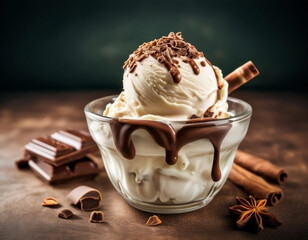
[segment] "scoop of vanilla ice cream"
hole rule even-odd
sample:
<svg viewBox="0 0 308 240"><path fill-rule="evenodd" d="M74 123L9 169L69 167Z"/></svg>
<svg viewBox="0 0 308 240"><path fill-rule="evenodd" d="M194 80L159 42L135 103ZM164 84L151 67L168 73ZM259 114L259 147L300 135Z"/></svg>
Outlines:
<svg viewBox="0 0 308 240"><path fill-rule="evenodd" d="M196 74L192 66L187 60L187 56L177 56L171 59L175 62L181 78L180 82L174 82L174 79L166 65L160 62L150 55L140 61L136 61L133 71L130 67L126 67L123 76L123 91L118 97L113 104L109 104L106 108L104 115L111 117L152 119L165 119L172 120L187 119L194 115L202 117L206 111L210 112L215 118L228 117L227 109L228 83L224 80L220 69L211 65L202 55L194 59L194 62L199 69L199 73Z"/></svg>

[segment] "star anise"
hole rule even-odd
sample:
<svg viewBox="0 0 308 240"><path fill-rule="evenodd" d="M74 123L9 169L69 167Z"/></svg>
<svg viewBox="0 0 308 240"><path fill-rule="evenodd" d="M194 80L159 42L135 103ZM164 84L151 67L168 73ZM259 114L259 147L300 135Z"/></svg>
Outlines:
<svg viewBox="0 0 308 240"><path fill-rule="evenodd" d="M266 207L267 199L256 200L253 196L249 196L249 198L247 201L246 199L237 197L236 199L237 205L229 207L230 213L234 216L238 218L236 223L239 228L244 228L251 229L255 231L260 231L264 229L263 225L272 227L276 227L281 225L281 223L273 214L269 213Z"/></svg>

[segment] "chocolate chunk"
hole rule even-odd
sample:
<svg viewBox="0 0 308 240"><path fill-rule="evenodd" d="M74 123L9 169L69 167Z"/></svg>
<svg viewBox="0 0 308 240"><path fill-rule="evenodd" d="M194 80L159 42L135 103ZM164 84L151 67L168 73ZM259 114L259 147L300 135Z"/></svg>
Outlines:
<svg viewBox="0 0 308 240"><path fill-rule="evenodd" d="M90 222L96 223L100 223L104 221L104 213L101 211L93 211L90 216Z"/></svg>
<svg viewBox="0 0 308 240"><path fill-rule="evenodd" d="M58 217L66 219L71 218L73 216L73 212L72 211L68 209L66 209L62 210L60 213L59 211Z"/></svg>
<svg viewBox="0 0 308 240"><path fill-rule="evenodd" d="M146 223L146 225L153 226L155 226L161 224L162 222L157 215L152 215L154 216L149 217Z"/></svg>
<svg viewBox="0 0 308 240"><path fill-rule="evenodd" d="M199 118L201 117L195 114L192 114L190 118L188 119L194 119Z"/></svg>
<svg viewBox="0 0 308 240"><path fill-rule="evenodd" d="M85 211L98 209L100 206L100 202L102 198L101 193L97 190L93 188L86 186L79 186L71 191L67 196L67 198L70 202L78 207L82 210L86 210Z"/></svg>
<svg viewBox="0 0 308 240"><path fill-rule="evenodd" d="M25 152L23 157L15 161L15 164L17 168L21 169L28 168L29 166L29 164L28 163L31 158L31 155L26 152Z"/></svg>
<svg viewBox="0 0 308 240"><path fill-rule="evenodd" d="M97 146L89 134L86 132L78 130L61 130L54 133L50 136L44 137L39 137L34 139L25 146L26 152L30 155L32 160L37 157L54 166L58 166L74 161L83 157L87 154L95 151L98 149Z"/></svg>
<svg viewBox="0 0 308 240"><path fill-rule="evenodd" d="M42 203L42 206L48 207L52 207L60 205L59 204L58 202L55 198L51 197L47 197L47 199L46 197Z"/></svg>
<svg viewBox="0 0 308 240"><path fill-rule="evenodd" d="M35 160L30 160L29 163L30 168L34 171L35 174L50 184L56 184L65 182L72 179L81 178L93 178L97 176L99 172L98 166L88 157L83 158L78 160L61 166L54 166L46 162L39 158Z"/></svg>

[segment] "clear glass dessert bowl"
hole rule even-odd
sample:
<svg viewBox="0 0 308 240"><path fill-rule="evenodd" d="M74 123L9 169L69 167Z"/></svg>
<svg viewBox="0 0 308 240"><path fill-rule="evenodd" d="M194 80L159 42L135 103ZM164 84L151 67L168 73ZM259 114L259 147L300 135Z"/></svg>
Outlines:
<svg viewBox="0 0 308 240"><path fill-rule="evenodd" d="M115 101L116 96L108 96L90 102L85 108L85 112L90 133L100 149L105 168L111 182L115 188L129 204L138 209L149 212L158 213L180 213L192 211L203 207L210 202L223 186L228 177L238 146L245 136L249 125L252 109L248 103L235 98L228 97L228 112L232 113L231 118L206 120L194 119L183 121L165 121L111 118L102 115L106 105Z"/></svg>

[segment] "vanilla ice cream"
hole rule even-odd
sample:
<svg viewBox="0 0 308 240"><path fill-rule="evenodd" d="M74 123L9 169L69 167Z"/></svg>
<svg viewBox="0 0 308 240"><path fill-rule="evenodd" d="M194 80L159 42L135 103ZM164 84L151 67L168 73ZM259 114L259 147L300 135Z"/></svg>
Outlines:
<svg viewBox="0 0 308 240"><path fill-rule="evenodd" d="M203 117L205 113L215 118L228 117L226 100L228 95L228 83L224 80L220 69L212 65L204 56L202 52L198 52L195 47L188 43L184 42L180 33L170 33L168 37L163 37L157 40L147 43L142 44L129 58L124 65L123 85L124 89L117 99L113 104L108 105L104 114L110 117L154 119L187 119L193 116Z"/></svg>

